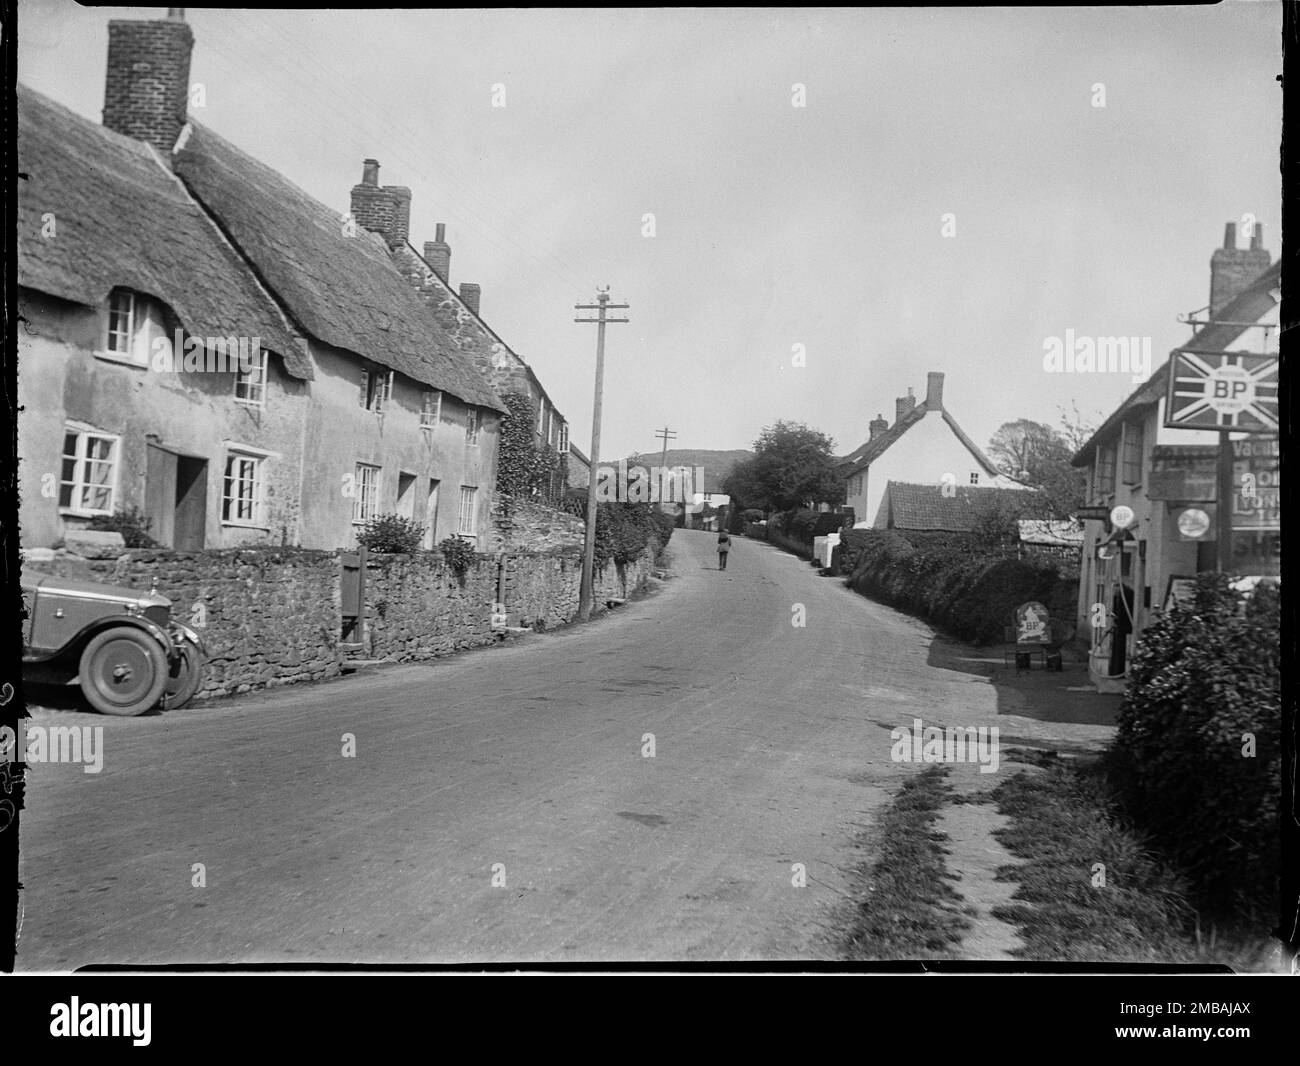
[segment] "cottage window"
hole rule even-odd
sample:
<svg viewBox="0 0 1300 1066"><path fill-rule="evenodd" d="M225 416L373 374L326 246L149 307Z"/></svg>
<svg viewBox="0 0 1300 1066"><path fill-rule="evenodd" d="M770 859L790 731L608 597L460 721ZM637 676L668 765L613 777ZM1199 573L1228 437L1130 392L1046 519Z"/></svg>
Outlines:
<svg viewBox="0 0 1300 1066"><path fill-rule="evenodd" d="M558 451L562 454L568 453L569 449L569 428L567 422L560 422L558 441Z"/></svg>
<svg viewBox="0 0 1300 1066"><path fill-rule="evenodd" d="M1127 486L1141 483L1142 477L1143 427L1138 423L1125 423L1123 430L1122 475L1123 481Z"/></svg>
<svg viewBox="0 0 1300 1066"><path fill-rule="evenodd" d="M969 476L969 481L971 485L979 485L979 473L972 471Z"/></svg>
<svg viewBox="0 0 1300 1066"><path fill-rule="evenodd" d="M161 307L154 301L129 289L117 288L111 292L107 311L102 349L95 353L100 357L148 368L154 343L159 340L169 344L163 327Z"/></svg>
<svg viewBox="0 0 1300 1066"><path fill-rule="evenodd" d="M378 414L382 414L386 404L391 400L394 371L374 370L367 369L362 371L361 387L359 397L359 405Z"/></svg>
<svg viewBox="0 0 1300 1066"><path fill-rule="evenodd" d="M65 431L62 459L59 504L60 508L76 514L92 515L113 513L115 497L120 437L69 427Z"/></svg>
<svg viewBox="0 0 1300 1066"><path fill-rule="evenodd" d="M259 407L265 405L268 357L265 349L260 349L254 359L252 364L247 371L240 370L236 372L234 391L236 401Z"/></svg>
<svg viewBox="0 0 1300 1066"><path fill-rule="evenodd" d="M420 425L422 429L434 429L438 424L440 417L442 401L442 392L437 390L424 390L420 419Z"/></svg>
<svg viewBox="0 0 1300 1066"><path fill-rule="evenodd" d="M1116 450L1113 444L1099 447L1096 453L1094 491L1096 496L1104 496L1114 493L1116 486Z"/></svg>
<svg viewBox="0 0 1300 1066"><path fill-rule="evenodd" d="M262 514L265 456L230 449L227 454L223 483L222 510L222 522L230 525L263 527Z"/></svg>
<svg viewBox="0 0 1300 1066"><path fill-rule="evenodd" d="M363 524L378 515L380 466L358 463L355 465L354 487L353 523Z"/></svg>
<svg viewBox="0 0 1300 1066"><path fill-rule="evenodd" d="M467 414L467 420L466 441L467 445L478 445L479 423L480 414L477 408L469 407Z"/></svg>
<svg viewBox="0 0 1300 1066"><path fill-rule="evenodd" d="M458 530L459 535L469 537L476 537L476 507L477 487L461 486L460 508Z"/></svg>

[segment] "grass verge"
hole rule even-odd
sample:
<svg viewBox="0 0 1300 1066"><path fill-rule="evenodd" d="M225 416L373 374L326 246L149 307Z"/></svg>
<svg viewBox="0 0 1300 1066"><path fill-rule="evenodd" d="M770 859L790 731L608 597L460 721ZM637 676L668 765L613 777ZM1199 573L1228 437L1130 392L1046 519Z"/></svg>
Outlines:
<svg viewBox="0 0 1300 1066"><path fill-rule="evenodd" d="M999 878L1019 882L1014 903L994 909L994 916L1018 926L1026 946L1019 954L1027 960L1097 962L1225 963L1239 969L1257 969L1262 944L1231 936L1208 941L1200 934L1196 914L1186 901L1187 885L1180 875L1153 857L1142 838L1122 823L1114 813L1098 769L1087 765L1069 765L1058 759L1036 760L1042 772L1014 774L991 794L1011 823L994 835L1024 865L1003 867Z"/></svg>
<svg viewBox="0 0 1300 1066"><path fill-rule="evenodd" d="M947 768L937 764L909 779L879 819L878 859L857 872L862 882L856 907L846 935L845 955L857 960L897 960L951 956L971 923L957 909L962 899L949 882L954 878L945 865L947 835L935 829L939 811L948 801L952 790L946 780Z"/></svg>

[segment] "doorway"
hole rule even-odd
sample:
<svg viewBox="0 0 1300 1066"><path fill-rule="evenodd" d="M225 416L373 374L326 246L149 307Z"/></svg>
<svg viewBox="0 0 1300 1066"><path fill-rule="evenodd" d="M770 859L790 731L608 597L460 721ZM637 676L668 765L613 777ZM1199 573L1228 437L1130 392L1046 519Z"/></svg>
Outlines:
<svg viewBox="0 0 1300 1066"><path fill-rule="evenodd" d="M185 551L201 550L205 544L207 497L207 458L178 452L150 442L147 446L146 462L145 512L151 521L149 535L162 546Z"/></svg>

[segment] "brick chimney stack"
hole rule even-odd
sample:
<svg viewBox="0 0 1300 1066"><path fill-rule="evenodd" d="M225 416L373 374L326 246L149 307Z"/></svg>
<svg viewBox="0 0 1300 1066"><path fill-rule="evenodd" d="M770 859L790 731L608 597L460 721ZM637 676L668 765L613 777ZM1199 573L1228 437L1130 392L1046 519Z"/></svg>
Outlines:
<svg viewBox="0 0 1300 1066"><path fill-rule="evenodd" d="M388 186L383 189L389 194L392 205L390 224L382 234L392 249L408 243L410 207L412 194L409 187L397 186Z"/></svg>
<svg viewBox="0 0 1300 1066"><path fill-rule="evenodd" d="M931 410L941 410L943 406L943 394L944 374L940 372L930 372L927 376L927 388L926 407Z"/></svg>
<svg viewBox="0 0 1300 1066"><path fill-rule="evenodd" d="M469 283L462 283L460 286L460 299L478 316L480 309L480 302L481 290L479 284Z"/></svg>
<svg viewBox="0 0 1300 1066"><path fill-rule="evenodd" d="M879 436L887 431L889 427L888 421L883 419L883 415L878 414L876 419L869 422L869 430L870 432L869 441L874 441Z"/></svg>
<svg viewBox="0 0 1300 1066"><path fill-rule="evenodd" d="M1222 308L1243 291L1270 265L1270 255L1262 246L1262 224L1256 222L1250 235L1249 248L1237 248L1237 226L1235 222L1228 222L1225 227L1224 246L1212 253L1211 264L1210 317L1215 317Z"/></svg>
<svg viewBox="0 0 1300 1066"><path fill-rule="evenodd" d="M424 242L424 257L426 261L444 283L449 283L449 270L451 254L451 250L445 239L445 227L444 223L437 223L436 228L436 239L432 242Z"/></svg>
<svg viewBox="0 0 1300 1066"><path fill-rule="evenodd" d="M364 159L362 181L351 189L351 212L358 225L372 232L385 233L391 224L393 207L392 199L388 191L380 187L378 182L379 164L376 159Z"/></svg>
<svg viewBox="0 0 1300 1066"><path fill-rule="evenodd" d="M915 406L915 398L913 394L913 390L909 387L906 396L902 397L896 399L896 423L902 420L904 416L912 410Z"/></svg>
<svg viewBox="0 0 1300 1066"><path fill-rule="evenodd" d="M110 130L149 143L168 161L187 118L191 54L194 41L192 30L184 20L184 9L172 8L165 20L110 20L103 125Z"/></svg>

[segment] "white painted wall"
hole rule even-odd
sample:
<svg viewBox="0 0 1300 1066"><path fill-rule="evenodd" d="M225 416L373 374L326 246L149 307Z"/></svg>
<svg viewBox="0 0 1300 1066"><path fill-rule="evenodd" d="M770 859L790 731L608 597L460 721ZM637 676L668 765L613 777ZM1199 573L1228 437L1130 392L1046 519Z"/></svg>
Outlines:
<svg viewBox="0 0 1300 1066"><path fill-rule="evenodd" d="M942 412L930 410L864 471L862 492L849 494L846 503L855 509L855 528L883 527L885 520L880 508L888 481L941 485L950 473L958 486L977 485L981 487L1024 488L1019 483L1003 475L989 476L942 418ZM972 472L979 475L977 483L971 481ZM850 491L855 485L850 478Z"/></svg>

